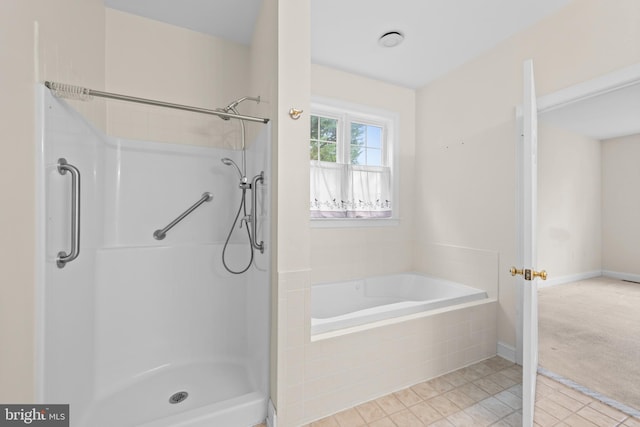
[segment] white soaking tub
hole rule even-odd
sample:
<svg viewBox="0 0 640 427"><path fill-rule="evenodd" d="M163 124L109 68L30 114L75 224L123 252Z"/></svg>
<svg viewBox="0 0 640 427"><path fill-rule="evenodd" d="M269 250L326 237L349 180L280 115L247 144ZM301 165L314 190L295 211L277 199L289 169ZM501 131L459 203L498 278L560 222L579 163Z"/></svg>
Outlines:
<svg viewBox="0 0 640 427"><path fill-rule="evenodd" d="M311 288L311 335L323 333L406 315L457 305L488 298L486 291L447 280L415 273L403 273L341 282L313 284Z"/></svg>

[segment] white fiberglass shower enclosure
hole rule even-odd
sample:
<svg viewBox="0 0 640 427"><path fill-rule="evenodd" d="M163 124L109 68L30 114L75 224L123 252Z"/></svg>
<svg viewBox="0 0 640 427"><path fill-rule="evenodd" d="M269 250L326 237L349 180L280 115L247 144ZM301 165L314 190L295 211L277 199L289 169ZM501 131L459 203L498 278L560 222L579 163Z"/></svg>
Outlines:
<svg viewBox="0 0 640 427"><path fill-rule="evenodd" d="M269 197L268 177L256 188L259 218L256 233L265 243L265 252L256 251L252 265L245 274L229 274L220 261L224 244L239 204L238 176L220 160L226 158L239 160L241 151L156 142L127 140L110 137L95 129L66 102L53 96L44 86L40 89L40 144L37 155L38 175L38 350L37 399L42 403L70 403L71 427L250 426L265 420L268 401L270 272ZM269 176L269 125L258 124L258 138L247 145L247 174ZM240 266L248 259L249 246L243 230L228 243L227 263ZM158 241L152 236L200 199L202 203ZM56 263L61 250L69 254L75 236L80 246L78 257L61 268ZM73 236L72 216L80 223L79 235ZM74 183L79 192L77 213L72 195ZM60 159L72 166L59 168ZM211 200L203 198L206 191L213 196Z"/></svg>

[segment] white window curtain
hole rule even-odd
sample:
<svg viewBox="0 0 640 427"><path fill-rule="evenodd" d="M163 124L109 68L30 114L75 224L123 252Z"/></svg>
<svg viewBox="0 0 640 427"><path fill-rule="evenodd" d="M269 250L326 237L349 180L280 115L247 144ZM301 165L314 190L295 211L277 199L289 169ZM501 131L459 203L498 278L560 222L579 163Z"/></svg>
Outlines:
<svg viewBox="0 0 640 427"><path fill-rule="evenodd" d="M311 161L310 170L311 218L391 218L391 175L389 167L371 166L364 166L316 161Z"/></svg>

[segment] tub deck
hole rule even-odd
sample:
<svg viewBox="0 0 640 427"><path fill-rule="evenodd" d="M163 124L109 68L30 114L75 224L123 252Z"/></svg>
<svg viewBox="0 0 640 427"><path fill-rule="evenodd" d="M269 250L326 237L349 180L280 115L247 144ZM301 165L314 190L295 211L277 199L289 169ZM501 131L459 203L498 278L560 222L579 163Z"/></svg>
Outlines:
<svg viewBox="0 0 640 427"><path fill-rule="evenodd" d="M405 273L341 282L317 284L311 286L311 335L319 334L387 319L463 304L489 298L486 291L443 279L415 273Z"/></svg>

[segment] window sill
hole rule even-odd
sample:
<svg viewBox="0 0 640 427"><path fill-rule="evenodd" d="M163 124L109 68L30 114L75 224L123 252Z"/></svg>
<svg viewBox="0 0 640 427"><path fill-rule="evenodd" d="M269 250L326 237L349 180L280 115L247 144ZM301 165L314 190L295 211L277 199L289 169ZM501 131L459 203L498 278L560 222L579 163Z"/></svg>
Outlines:
<svg viewBox="0 0 640 427"><path fill-rule="evenodd" d="M375 227L391 227L400 225L400 220L397 218L364 219L355 218L312 218L310 220L311 228L352 228Z"/></svg>

